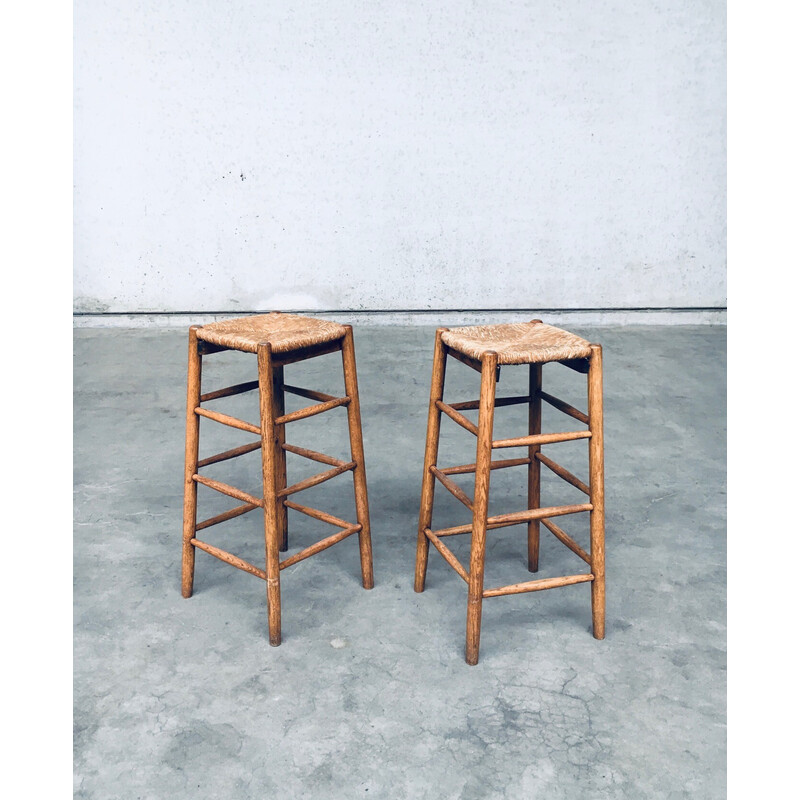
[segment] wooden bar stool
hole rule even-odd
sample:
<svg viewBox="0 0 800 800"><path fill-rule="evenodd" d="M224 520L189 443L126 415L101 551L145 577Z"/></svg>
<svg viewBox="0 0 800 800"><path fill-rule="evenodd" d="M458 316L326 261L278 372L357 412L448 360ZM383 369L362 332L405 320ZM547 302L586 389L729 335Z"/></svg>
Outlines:
<svg viewBox="0 0 800 800"><path fill-rule="evenodd" d="M478 663L482 604L484 598L541 590L590 581L594 638L604 639L605 606L602 348L573 334L535 320L529 323L443 328L436 332L419 523L415 581L415 592L424 591L430 542L468 585L466 662L473 665ZM486 531L527 522L529 572L538 572L540 522L589 566L589 572L484 589ZM528 509L488 517L490 471L520 465L528 466ZM542 364L555 361L588 376L588 415L542 390ZM476 463L439 469L437 465L441 412L477 437ZM446 404L443 399L447 355L457 359L481 373L480 400ZM589 485L542 453L542 446L576 439L589 439ZM472 514L472 523L432 531L432 519L435 479L464 504ZM589 497L588 503L549 507L540 506L540 469L542 464ZM509 439L493 439L494 407L516 404L529 405L528 435ZM523 396L495 398L495 390L501 365L529 364L529 392ZM590 513L590 552L586 552L551 518L586 511ZM542 400L587 426L587 429L560 433L541 433ZM443 541L446 536L471 533L470 563L468 572ZM528 451L524 457L492 461L492 450L523 446ZM472 499L448 476L475 473L474 495ZM470 409L479 409L477 426L460 412Z"/></svg>
<svg viewBox="0 0 800 800"><path fill-rule="evenodd" d="M182 576L182 596L192 596L196 548L266 581L270 645L277 646L281 643L281 602L280 571L329 547L358 532L363 588L373 589L372 551L355 357L352 327L328 321L278 312L234 319L189 328L189 345ZM258 508L264 509L266 567L265 571L196 537L199 531ZM351 453L350 462L286 443L285 425L342 406L347 408ZM346 396L338 397L284 383L284 367L295 362L341 350ZM288 497L348 471L353 473L357 524L353 524L319 510L294 503ZM256 354L259 379L201 394L202 356L229 349ZM200 475L198 469L261 449L263 497L255 497L232 486ZM199 426L201 417L260 436L257 440L198 461ZM333 525L339 531L281 561L278 553L288 548L287 508ZM256 425L203 407L203 403L254 390L259 391L260 423ZM241 501L241 505L197 524L197 489L198 483ZM291 485L286 484L286 451L329 466L327 470ZM284 397L285 392L318 401L294 412L285 413Z"/></svg>

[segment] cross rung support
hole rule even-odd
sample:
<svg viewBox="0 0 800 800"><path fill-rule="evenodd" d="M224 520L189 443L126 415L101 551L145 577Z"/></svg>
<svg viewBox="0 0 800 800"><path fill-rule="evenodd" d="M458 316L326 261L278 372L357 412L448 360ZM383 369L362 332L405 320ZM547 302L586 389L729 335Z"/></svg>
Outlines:
<svg viewBox="0 0 800 800"><path fill-rule="evenodd" d="M487 518L487 529L496 529L534 520L539 520L551 517L583 512L592 510L592 504L562 506L539 508L491 517ZM472 523L434 531L433 533L440 537L470 533L472 529Z"/></svg>
<svg viewBox="0 0 800 800"><path fill-rule="evenodd" d="M191 544L217 558L241 570L254 575L266 581L266 572L228 552L215 547L195 538L191 538Z"/></svg>
<svg viewBox="0 0 800 800"><path fill-rule="evenodd" d="M254 425L225 414L204 409L198 406L195 410L196 414L225 425L256 434L262 433L260 427Z"/></svg>
<svg viewBox="0 0 800 800"><path fill-rule="evenodd" d="M197 464L198 468L202 468L211 464L237 457L261 448L261 440L229 450L200 460Z"/></svg>
<svg viewBox="0 0 800 800"><path fill-rule="evenodd" d="M302 550L281 562L278 566L281 570L320 552L334 545L355 533L359 532L362 527L360 524L355 524L344 529Z"/></svg>
<svg viewBox="0 0 800 800"><path fill-rule="evenodd" d="M229 520L260 507L258 504L246 503L245 504L198 523L195 527L195 531L199 531L225 521Z"/></svg>
<svg viewBox="0 0 800 800"><path fill-rule="evenodd" d="M434 532L427 528L424 531L426 537L433 543L435 547L447 562L467 584L469 582L469 576L465 569L453 553L438 537Z"/></svg>
<svg viewBox="0 0 800 800"><path fill-rule="evenodd" d="M313 508L301 505L285 499L284 504L287 507L305 515L319 520L340 528L351 528L352 524L332 515Z"/></svg>
<svg viewBox="0 0 800 800"><path fill-rule="evenodd" d="M535 458L550 469L553 473L560 477L583 492L588 496L591 494L589 486L584 483L568 470L542 454L541 452L536 452Z"/></svg>
<svg viewBox="0 0 800 800"><path fill-rule="evenodd" d="M492 461L490 467L491 470L500 469L529 464L531 460L527 457ZM476 470L476 463L460 465L439 470L445 475L474 473Z"/></svg>
<svg viewBox="0 0 800 800"><path fill-rule="evenodd" d="M572 431L568 432L537 434L522 437L499 440L495 440L491 443L493 448L503 448L524 446L528 447L581 439L589 439L592 435L590 431Z"/></svg>
<svg viewBox="0 0 800 800"><path fill-rule="evenodd" d="M334 466L342 466L348 463L339 459L308 449L284 443L281 446L285 451L290 452L310 460Z"/></svg>
<svg viewBox="0 0 800 800"><path fill-rule="evenodd" d="M200 401L205 402L216 399L235 395L251 391L259 387L259 381L255 380L231 386L201 395Z"/></svg>
<svg viewBox="0 0 800 800"><path fill-rule="evenodd" d="M588 425L589 423L589 416L563 401L541 390L539 394L542 400L543 400L555 408L572 417Z"/></svg>
<svg viewBox="0 0 800 800"><path fill-rule="evenodd" d="M336 399L335 396L324 393L287 384L283 384L284 391L291 394L304 397L322 402L327 402Z"/></svg>
<svg viewBox="0 0 800 800"><path fill-rule="evenodd" d="M532 509L489 517L486 524L497 525L512 525L521 522L526 522L534 520L540 520L547 517L559 516L583 512L592 510L592 504L576 504L570 505Z"/></svg>
<svg viewBox="0 0 800 800"><path fill-rule="evenodd" d="M305 479L283 489L276 494L278 498L285 497L320 484L356 467L356 462L352 461L333 468Z"/></svg>
<svg viewBox="0 0 800 800"><path fill-rule="evenodd" d="M221 493L242 501L246 503L261 507L263 508L263 500L247 493L227 484L207 478L198 474L194 474L192 479L196 482Z"/></svg>
<svg viewBox="0 0 800 800"><path fill-rule="evenodd" d="M494 407L500 407L521 404L530 402L529 396L515 396L495 398L494 403ZM474 410L479 408L480 401L478 400L454 403L450 403L450 407L456 410Z"/></svg>
<svg viewBox="0 0 800 800"><path fill-rule="evenodd" d="M436 400L435 404L438 409L444 413L454 421L474 435L478 435L478 429L476 425L449 405L440 400Z"/></svg>
<svg viewBox="0 0 800 800"><path fill-rule="evenodd" d="M587 582L594 580L594 574L587 574L567 576L543 579L490 589L483 591L484 598L516 594L537 591L580 583Z"/></svg>
<svg viewBox="0 0 800 800"><path fill-rule="evenodd" d="M432 473L449 492L461 502L471 511L473 510L473 503L465 492L441 471L433 465L429 468Z"/></svg>
<svg viewBox="0 0 800 800"><path fill-rule="evenodd" d="M278 417L274 420L275 425L281 425L316 415L340 406L348 405L350 402L350 397L342 397L303 408L285 415Z"/></svg>
<svg viewBox="0 0 800 800"><path fill-rule="evenodd" d="M591 558L569 535L558 526L547 519L542 519L541 523L558 539L585 562L591 564Z"/></svg>

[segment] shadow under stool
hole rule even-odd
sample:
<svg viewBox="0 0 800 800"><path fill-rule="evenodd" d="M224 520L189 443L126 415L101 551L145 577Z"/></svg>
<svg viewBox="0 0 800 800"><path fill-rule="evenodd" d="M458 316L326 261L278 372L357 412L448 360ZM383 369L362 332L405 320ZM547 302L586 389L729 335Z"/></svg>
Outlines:
<svg viewBox="0 0 800 800"><path fill-rule="evenodd" d="M415 592L424 591L430 542L468 585L466 660L471 666L478 663L483 599L590 582L593 632L596 639L605 638L604 499L602 348L575 335L535 320L528 323L489 325L437 329L435 341L416 557ZM527 523L528 571L538 572L540 523L589 566L589 572L484 589L486 531L522 523ZM492 470L527 465L528 509L488 517L489 484ZM542 365L554 361L588 376L588 414L542 390ZM477 437L476 463L443 468L437 466L441 413ZM447 356L469 365L481 375L479 400L446 404L443 399ZM542 446L578 439L588 439L589 485L542 453ZM472 523L432 531L434 489L436 480L469 509ZM547 507L540 506L541 464L589 497L586 503ZM528 433L518 438L493 439L494 408L517 404L528 405ZM496 398L495 391L501 365L529 365L528 393L522 396ZM588 553L551 519L580 512L590 513L590 549ZM583 424L587 428L556 433L541 433L542 400ZM469 571L443 541L447 536L471 533ZM449 476L474 473L474 495L472 500ZM492 460L493 450L525 447L524 457ZM478 409L477 425L460 412Z"/></svg>
<svg viewBox="0 0 800 800"><path fill-rule="evenodd" d="M192 596L196 549L200 549L229 564L265 580L267 592L269 640L274 647L281 643L281 571L357 533L359 540L363 588L373 588L373 568L367 491L352 327L324 320L276 312L227 320L190 328L189 337L182 575L182 596ZM286 442L286 426L291 422L316 415L341 406L347 407L351 456L348 462ZM197 538L200 531L256 509L263 508L266 558L265 570ZM342 353L345 397L338 397L284 383L284 366L337 351ZM289 501L288 497L349 471L353 474L357 524L350 523L325 512ZM201 393L202 357L229 349L257 355L257 380ZM199 475L200 468L240 456L255 450L261 450L263 497L256 497L227 484ZM198 460L200 417L259 436L256 441ZM338 532L280 561L279 552L288 550L288 508L338 528ZM205 403L251 391L259 391L260 422L256 425L204 407ZM197 523L197 488L200 484L242 502L240 506ZM286 457L287 451L325 465L330 469L287 486ZM316 401L316 403L286 414L284 400L286 392Z"/></svg>

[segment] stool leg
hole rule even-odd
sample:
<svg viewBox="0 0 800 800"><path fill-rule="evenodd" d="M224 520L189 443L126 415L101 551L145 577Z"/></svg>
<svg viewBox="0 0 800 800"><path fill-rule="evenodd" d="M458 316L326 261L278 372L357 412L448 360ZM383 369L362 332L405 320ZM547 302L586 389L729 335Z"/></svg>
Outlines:
<svg viewBox="0 0 800 800"><path fill-rule="evenodd" d="M603 639L605 635L605 564L604 541L605 532L604 517L604 472L602 347L592 344L588 378L589 427L592 434L589 444L590 501L593 507L590 513L590 548L591 570L594 577L591 587L592 617L594 638Z"/></svg>
<svg viewBox="0 0 800 800"><path fill-rule="evenodd" d="M414 588L416 592L424 592L429 550L429 541L424 531L431 526L434 494L435 479L429 468L437 463L441 413L435 403L443 399L446 365L446 355L441 336L448 328L439 328L436 332L430 395L421 497Z"/></svg>
<svg viewBox="0 0 800 800"><path fill-rule="evenodd" d="M197 326L191 326L189 333L186 423L184 495L183 518L182 583L182 596L186 598L192 597L195 560L195 547L190 543L195 534L197 507L197 484L193 478L197 471L199 436L199 417L194 411L200 405L202 360L198 350Z"/></svg>
<svg viewBox="0 0 800 800"><path fill-rule="evenodd" d="M257 350L260 404L262 469L262 477L264 504L264 512L269 640L271 646L278 646L281 642L281 612L279 555L280 537L278 518L278 500L276 494L276 449L278 438L274 419L273 372L270 343L260 343Z"/></svg>
<svg viewBox="0 0 800 800"><path fill-rule="evenodd" d="M276 426L276 436L275 459L276 469L275 473L276 485L276 493L287 487L286 453L283 447L285 440L285 425ZM283 367L273 367L273 413L276 418L282 416L285 412L284 373ZM277 519L279 533L280 551L284 552L288 550L288 512L282 500L278 502Z"/></svg>
<svg viewBox="0 0 800 800"><path fill-rule="evenodd" d="M541 398L540 393L542 386L542 364L530 364L529 373L529 422L528 431L530 435L541 433ZM540 507L540 489L541 465L535 456L541 449L539 445L529 446L528 453L530 460L528 467L528 509L535 509ZM528 571L534 573L538 571L539 563L540 525L538 520L528 521Z"/></svg>
<svg viewBox="0 0 800 800"><path fill-rule="evenodd" d="M353 473L354 489L357 520L361 527L358 535L360 551L362 578L362 584L365 589L372 589L374 585L372 551L367 488L356 365L352 328L349 324L343 340L342 353L345 391L350 400L348 407L348 421L351 450L351 460L356 463Z"/></svg>
<svg viewBox="0 0 800 800"><path fill-rule="evenodd" d="M482 363L475 479L468 593L466 645L466 662L471 665L478 664L483 591L486 536L490 476L491 470L493 422L496 383L497 353L488 350L483 356Z"/></svg>

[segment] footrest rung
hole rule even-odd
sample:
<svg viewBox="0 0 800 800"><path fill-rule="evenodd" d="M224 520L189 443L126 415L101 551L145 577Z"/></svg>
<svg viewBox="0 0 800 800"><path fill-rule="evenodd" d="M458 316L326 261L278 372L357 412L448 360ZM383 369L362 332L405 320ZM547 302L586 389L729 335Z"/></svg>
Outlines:
<svg viewBox="0 0 800 800"><path fill-rule="evenodd" d="M449 405L440 400L436 400L435 404L438 409L444 413L454 421L474 435L478 435L478 429L476 425Z"/></svg>
<svg viewBox="0 0 800 800"><path fill-rule="evenodd" d="M303 388L287 384L283 384L284 391L291 394L304 397L322 402L326 402L337 399L335 396L317 391Z"/></svg>
<svg viewBox="0 0 800 800"><path fill-rule="evenodd" d="M316 451L285 443L281 445L284 450L301 456L310 460L335 466L341 466L347 463L342 460Z"/></svg>
<svg viewBox="0 0 800 800"><path fill-rule="evenodd" d="M281 490L276 494L279 499L312 487L355 468L357 463L353 461L333 468L333 469L309 477Z"/></svg>
<svg viewBox="0 0 800 800"><path fill-rule="evenodd" d="M218 454L203 459L197 462L197 467L200 468L245 454L261 448L262 443L260 439L258 441L243 445Z"/></svg>
<svg viewBox="0 0 800 800"><path fill-rule="evenodd" d="M426 527L424 530L425 535L434 545L439 552L447 562L467 584L469 582L469 575L463 566L452 551L440 540L436 534Z"/></svg>
<svg viewBox="0 0 800 800"><path fill-rule="evenodd" d="M448 491L461 502L471 511L473 510L473 505L472 501L464 491L441 471L437 467L432 465L429 469L433 474Z"/></svg>
<svg viewBox="0 0 800 800"><path fill-rule="evenodd" d="M284 505L287 507L311 517L335 526L341 528L347 528L352 527L352 524L339 518L325 512L320 511L316 509L298 504L288 500L284 500Z"/></svg>
<svg viewBox="0 0 800 800"><path fill-rule="evenodd" d="M584 483L568 470L542 454L541 452L536 452L535 457L538 461L548 467L552 472L580 490L588 496L591 494L589 486Z"/></svg>
<svg viewBox="0 0 800 800"><path fill-rule="evenodd" d="M552 534L589 565L591 563L591 559L588 553L581 548L569 535L558 526L546 519L542 519L541 522Z"/></svg>
<svg viewBox="0 0 800 800"><path fill-rule="evenodd" d="M492 448L501 448L542 445L581 439L588 439L592 436L591 431L574 431L554 433L536 434L522 437L499 440L492 441Z"/></svg>
<svg viewBox="0 0 800 800"><path fill-rule="evenodd" d="M259 381L255 380L235 385L221 389L201 395L200 401L205 402L216 399L235 395L251 391L259 387Z"/></svg>
<svg viewBox="0 0 800 800"><path fill-rule="evenodd" d="M564 401L549 394L541 390L539 394L542 399L553 407L574 418L588 425L589 423L589 416Z"/></svg>
<svg viewBox="0 0 800 800"><path fill-rule="evenodd" d="M199 531L225 521L229 520L260 507L258 504L246 503L245 504L229 510L199 523L195 527L195 531Z"/></svg>
<svg viewBox="0 0 800 800"><path fill-rule="evenodd" d="M242 430L257 434L261 433L260 427L231 416L217 412L210 411L199 406L195 408L195 414L205 417L222 424Z"/></svg>
<svg viewBox="0 0 800 800"><path fill-rule="evenodd" d="M293 412L278 417L273 421L277 425L281 425L298 420L313 416L343 405L347 405L351 402L349 397L342 397L303 408Z"/></svg>
<svg viewBox="0 0 800 800"><path fill-rule="evenodd" d="M199 483L226 495L263 508L263 500L238 489L227 484L195 474L193 480Z"/></svg>
<svg viewBox="0 0 800 800"><path fill-rule="evenodd" d="M359 523L348 527L300 551L294 555L280 562L279 566L281 570L320 552L347 538L353 534L359 532L362 527Z"/></svg>
<svg viewBox="0 0 800 800"><path fill-rule="evenodd" d="M266 581L266 572L228 552L215 547L193 537L190 541L192 545L229 564L241 570L254 575Z"/></svg>
<svg viewBox="0 0 800 800"><path fill-rule="evenodd" d="M587 574L567 576L543 579L500 587L492 589L484 590L482 594L484 598L530 592L591 581L594 580L594 575L591 573Z"/></svg>
<svg viewBox="0 0 800 800"><path fill-rule="evenodd" d="M491 470L499 469L530 464L530 458L524 456L523 458L496 460L491 462L490 467ZM461 465L441 469L440 471L445 475L474 473L476 470L476 463Z"/></svg>

